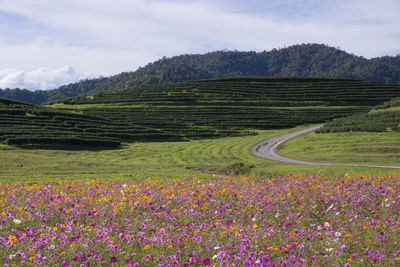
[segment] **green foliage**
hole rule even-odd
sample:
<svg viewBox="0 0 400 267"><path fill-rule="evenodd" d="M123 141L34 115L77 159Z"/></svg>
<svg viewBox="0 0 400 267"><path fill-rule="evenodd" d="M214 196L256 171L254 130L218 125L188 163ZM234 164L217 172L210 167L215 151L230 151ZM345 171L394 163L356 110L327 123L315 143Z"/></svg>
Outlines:
<svg viewBox="0 0 400 267"><path fill-rule="evenodd" d="M93 116L68 112L14 101L0 98L0 142L9 145L17 146L28 145L59 146L85 146L108 147L118 147L122 141L150 140L165 139L173 137L178 138L153 129L121 122L116 123L109 120Z"/></svg>
<svg viewBox="0 0 400 267"><path fill-rule="evenodd" d="M250 134L253 129L278 129L292 127L303 124L324 122L334 118L347 116L351 114L364 112L370 109L368 106L379 104L393 97L400 95L400 86L346 79L306 78L237 77L195 81L189 81L180 83L134 87L121 91L96 94L91 97L78 97L56 102L55 106L79 111L89 115L107 119L114 122L135 124L157 129L172 135L181 135L190 139L205 138L225 136L237 136Z"/></svg>
<svg viewBox="0 0 400 267"><path fill-rule="evenodd" d="M316 131L318 133L324 133L347 132L353 131L356 132L377 132L396 131L400 131L400 111L389 111L385 112L381 112L364 114L353 115L348 117L342 118L337 119L331 122L325 124L324 127Z"/></svg>
<svg viewBox="0 0 400 267"><path fill-rule="evenodd" d="M386 102L382 105L376 107L374 108L378 110L394 108L400 107L400 97L396 97L398 98L394 98L387 102Z"/></svg>
<svg viewBox="0 0 400 267"><path fill-rule="evenodd" d="M241 162L237 163L236 163L231 166L229 166L227 170L227 174L232 175L249 175L254 167L253 165L246 165L245 163Z"/></svg>
<svg viewBox="0 0 400 267"><path fill-rule="evenodd" d="M0 96L38 104L42 102L68 98L81 95L86 96L100 92L120 90L135 86L154 84L160 84L220 77L245 76L287 76L310 77L335 77L368 80L396 84L400 84L400 56L394 57L385 57L370 59L365 59L328 46L317 44L304 44L276 50L257 52L218 51L201 55L183 55L170 58L163 58L147 65L133 72L126 72L106 78L86 80L63 86L55 90L30 92L26 90L10 90L0 91Z"/></svg>

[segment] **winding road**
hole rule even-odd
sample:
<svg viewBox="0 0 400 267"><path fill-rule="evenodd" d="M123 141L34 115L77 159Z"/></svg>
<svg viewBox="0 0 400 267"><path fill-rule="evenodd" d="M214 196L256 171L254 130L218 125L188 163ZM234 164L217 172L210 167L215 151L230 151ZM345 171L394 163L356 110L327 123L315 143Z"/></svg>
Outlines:
<svg viewBox="0 0 400 267"><path fill-rule="evenodd" d="M334 166L364 167L389 168L393 168L400 169L400 166L392 166L370 165L349 164L329 163L325 163L304 161L287 158L279 155L274 151L280 144L286 141L291 138L316 130L322 127L324 125L316 126L300 130L273 137L258 143L252 147L251 151L255 156L271 160L294 164L309 165Z"/></svg>

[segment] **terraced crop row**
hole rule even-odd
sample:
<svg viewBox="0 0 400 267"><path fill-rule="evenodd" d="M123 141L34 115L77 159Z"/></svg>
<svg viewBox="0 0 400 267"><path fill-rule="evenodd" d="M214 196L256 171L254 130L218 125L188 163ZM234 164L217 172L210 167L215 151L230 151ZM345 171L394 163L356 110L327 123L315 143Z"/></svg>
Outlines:
<svg viewBox="0 0 400 267"><path fill-rule="evenodd" d="M379 83L340 79L312 79L290 78L285 79L259 78L232 78L228 79L221 79L201 81L194 81L175 84L156 85L130 88L124 91L111 93L102 93L90 98L83 97L62 101L66 104L81 104L120 103L137 103L158 104L167 103L206 104L214 101L230 101L239 102L254 101L252 103L261 105L270 101L292 101L297 102L297 105L302 106L302 101L314 101L331 105L364 105L377 104L400 95L399 86Z"/></svg>
<svg viewBox="0 0 400 267"><path fill-rule="evenodd" d="M400 111L384 111L380 112L354 115L336 120L328 123L322 128L317 131L317 133L324 133L347 132L377 132L396 131L400 132Z"/></svg>
<svg viewBox="0 0 400 267"><path fill-rule="evenodd" d="M149 140L171 138L171 134L166 134L160 131L136 125L129 124L125 122L113 122L109 120L85 114L80 114L64 112L52 109L46 109L41 107L0 99L0 142L12 145L76 145L99 146L119 146L122 141Z"/></svg>
<svg viewBox="0 0 400 267"><path fill-rule="evenodd" d="M124 108L98 108L84 110L86 113L94 116L107 118L113 121L126 121L132 124L142 125L148 127L160 129L165 132L182 134L187 137L201 137L201 135L211 134L210 129L216 129L221 136L227 136L239 135L244 129L273 129L286 128L308 123L316 123L334 118L348 115L367 110L363 107L333 108L311 108L295 109L275 108L231 107L224 107L184 106L180 107L152 106L146 107Z"/></svg>
<svg viewBox="0 0 400 267"><path fill-rule="evenodd" d="M181 135L187 138L206 138L218 136L230 136L250 134L253 129L276 129L292 127L303 124L325 122L334 118L347 116L366 111L373 105L380 104L396 96L400 96L400 86L379 83L345 79L292 78L241 77L185 82L181 83L135 87L122 91L107 93L102 93L88 97L79 97L62 101L54 104L72 110L78 110L89 115L107 119L114 122L135 124L157 129L167 133Z"/></svg>

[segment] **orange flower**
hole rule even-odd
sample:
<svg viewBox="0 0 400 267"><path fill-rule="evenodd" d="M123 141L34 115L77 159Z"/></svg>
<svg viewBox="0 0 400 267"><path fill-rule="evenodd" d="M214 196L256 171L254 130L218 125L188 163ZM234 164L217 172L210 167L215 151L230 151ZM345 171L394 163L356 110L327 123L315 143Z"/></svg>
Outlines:
<svg viewBox="0 0 400 267"><path fill-rule="evenodd" d="M17 237L15 236L10 236L9 239L10 244L11 243L15 243L17 241Z"/></svg>

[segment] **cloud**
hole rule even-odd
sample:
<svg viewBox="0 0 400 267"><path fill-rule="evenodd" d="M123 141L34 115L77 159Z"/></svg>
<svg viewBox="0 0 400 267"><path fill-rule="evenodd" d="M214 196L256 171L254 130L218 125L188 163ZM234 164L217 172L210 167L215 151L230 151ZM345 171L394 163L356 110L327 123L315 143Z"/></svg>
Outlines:
<svg viewBox="0 0 400 267"><path fill-rule="evenodd" d="M54 89L62 85L78 81L82 79L87 78L84 75L77 73L72 67L66 66L61 68L52 70L47 68L41 68L34 70L26 71L15 69L6 69L0 70L0 88L17 88L33 90L45 90Z"/></svg>
<svg viewBox="0 0 400 267"><path fill-rule="evenodd" d="M105 76L135 69L164 56L171 56L189 53L203 53L221 49L255 51L268 50L300 43L324 43L335 47L339 46L347 51L366 57L382 56L386 52L397 51L400 38L398 27L400 23L400 5L398 0L285 0L262 1L258 0L183 0L94 0L80 1L76 0L64 1L38 0L0 0L0 68L35 69L45 66L50 69L56 69L61 65L73 66L80 73Z"/></svg>

